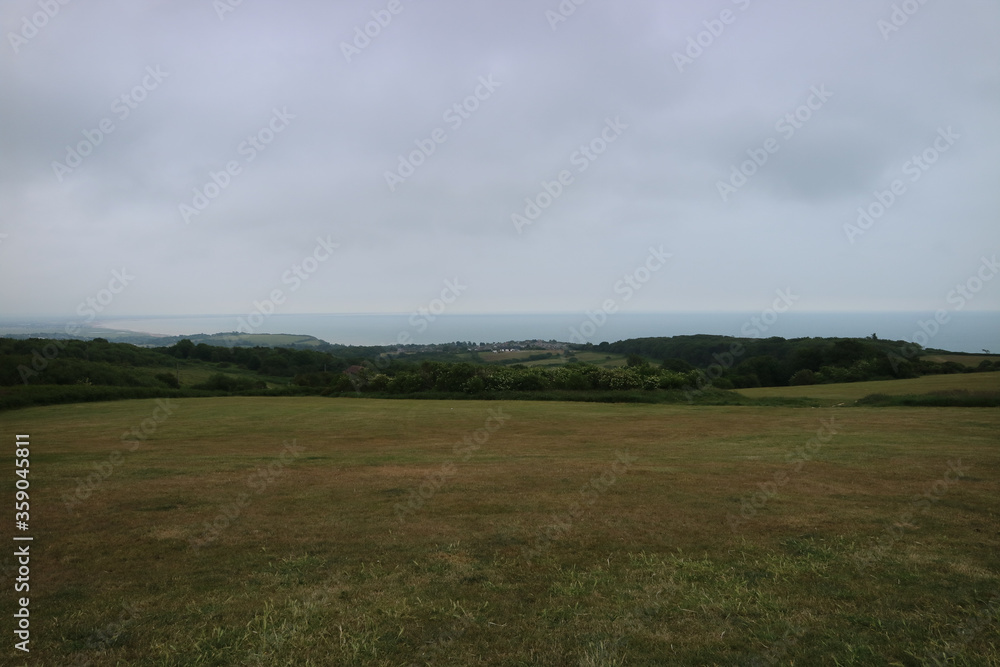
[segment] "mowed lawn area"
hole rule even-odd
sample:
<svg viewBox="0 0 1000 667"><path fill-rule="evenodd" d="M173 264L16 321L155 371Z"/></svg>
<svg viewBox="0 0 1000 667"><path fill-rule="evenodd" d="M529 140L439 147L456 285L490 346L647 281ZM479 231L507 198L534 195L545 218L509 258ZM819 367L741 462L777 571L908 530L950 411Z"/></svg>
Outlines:
<svg viewBox="0 0 1000 667"><path fill-rule="evenodd" d="M2 607L8 640L2 664L59 665L849 665L1000 664L1000 410L984 408L817 408L249 397L172 400L164 411L153 399L55 406L0 412L3 433L31 435L31 654L17 656L11 636L14 594L9 586ZM13 498L13 452L3 461L7 501ZM10 577L13 559L1 563Z"/></svg>
<svg viewBox="0 0 1000 667"><path fill-rule="evenodd" d="M1000 372L984 372L980 373L930 375L909 379L778 387L764 387L741 389L737 392L750 398L781 397L799 398L804 397L837 401L854 401L872 394L901 395L916 395L937 392L967 391L972 392L1000 392Z"/></svg>

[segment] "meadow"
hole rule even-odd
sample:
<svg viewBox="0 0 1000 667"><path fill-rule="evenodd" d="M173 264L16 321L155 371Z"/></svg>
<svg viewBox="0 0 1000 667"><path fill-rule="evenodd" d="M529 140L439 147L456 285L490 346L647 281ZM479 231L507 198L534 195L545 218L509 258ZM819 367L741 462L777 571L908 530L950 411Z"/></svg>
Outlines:
<svg viewBox="0 0 1000 667"><path fill-rule="evenodd" d="M828 401L831 406L836 402L853 402L873 394L882 394L891 396L957 392L1000 393L1000 372L986 372L988 373L931 375L907 379L796 386L747 388L737 390L740 395L756 399L780 397L787 398L810 398Z"/></svg>
<svg viewBox="0 0 1000 667"><path fill-rule="evenodd" d="M32 651L26 660L6 646L4 664L57 665L862 665L1000 665L1000 412L991 408L811 408L494 401L388 400L310 397L221 397L103 402L27 408L0 413L2 432L31 434ZM1 607L9 625L14 610L10 591ZM14 480L12 457L4 461L5 479Z"/></svg>

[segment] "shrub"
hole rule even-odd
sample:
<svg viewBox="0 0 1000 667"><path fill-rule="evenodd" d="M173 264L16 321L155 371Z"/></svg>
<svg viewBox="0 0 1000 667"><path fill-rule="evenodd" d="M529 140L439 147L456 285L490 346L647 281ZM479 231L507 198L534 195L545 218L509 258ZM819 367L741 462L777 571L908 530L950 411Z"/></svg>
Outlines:
<svg viewBox="0 0 1000 667"><path fill-rule="evenodd" d="M266 388L266 382L250 378L230 376L220 373L216 373L205 382L194 386L195 389L231 392Z"/></svg>
<svg viewBox="0 0 1000 667"><path fill-rule="evenodd" d="M175 375L171 373L160 373L155 375L155 378L161 382L168 387L176 389L180 387L179 381Z"/></svg>
<svg viewBox="0 0 1000 667"><path fill-rule="evenodd" d="M811 369L801 369L792 375L792 376L789 380L789 384L793 386L812 385L817 384L816 374Z"/></svg>

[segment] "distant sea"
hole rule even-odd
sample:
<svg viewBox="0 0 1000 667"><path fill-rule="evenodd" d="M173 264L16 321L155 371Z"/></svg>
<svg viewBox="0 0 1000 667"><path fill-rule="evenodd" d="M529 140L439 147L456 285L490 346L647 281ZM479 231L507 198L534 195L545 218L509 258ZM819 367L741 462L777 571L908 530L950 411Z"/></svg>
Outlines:
<svg viewBox="0 0 1000 667"><path fill-rule="evenodd" d="M1000 312L949 311L946 324L933 323L933 312L785 313L762 321L760 313L615 313L598 326L582 314L561 314L441 315L430 321L405 314L275 314L265 318L253 333L283 333L311 335L331 343L359 345L395 345L404 332L412 343L423 344L465 341L488 343L534 339L599 343L630 338L700 334L754 337L866 337L876 334L879 338L915 341L927 347L974 353L987 349L1000 354ZM151 317L95 321L91 326L169 336L229 332L239 329L238 315L226 316ZM2 317L0 321L0 333L59 332L76 319Z"/></svg>

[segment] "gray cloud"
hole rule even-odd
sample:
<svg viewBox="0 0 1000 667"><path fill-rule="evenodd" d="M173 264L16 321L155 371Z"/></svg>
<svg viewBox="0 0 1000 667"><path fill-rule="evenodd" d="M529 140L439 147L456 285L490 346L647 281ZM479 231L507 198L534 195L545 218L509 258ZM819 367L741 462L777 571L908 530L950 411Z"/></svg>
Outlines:
<svg viewBox="0 0 1000 667"><path fill-rule="evenodd" d="M795 287L803 310L938 308L947 291L997 248L1000 61L996 39L1000 8L977 0L924 5L885 40L877 22L891 17L892 4L855 1L834 4L585 2L553 30L545 13L559 2L410 2L348 61L341 47L390 3L328 3L302 0L278 4L245 0L220 20L211 1L67 3L14 0L0 7L0 118L0 312L65 315L124 266L137 278L108 308L108 315L240 313L281 283L282 273L313 250L317 237L330 235L341 246L288 301L283 312L409 312L438 293L444 280L459 276L469 287L452 312L583 311L610 294L614 282L641 263L651 245L673 252L672 262L628 306L638 311L753 310L768 304L775 288ZM961 136L853 245L843 230L928 146L943 126ZM565 169L574 179L520 235L511 220ZM770 138L780 146L725 202L717 186ZM437 130L447 137L391 192L384 176ZM834 94L787 138L775 126L822 85ZM628 125L582 172L573 154L599 136L609 117ZM52 168L104 122L114 126L61 181ZM474 94L482 76L500 84L463 117L447 111ZM223 180L217 196L187 225L179 208ZM29 39L20 39L25 24L50 5L59 7ZM707 45L679 71L674 54L686 52L689 38ZM268 130L275 108L294 116L280 132ZM986 290L971 307L996 309L1000 298ZM149 68L167 73L153 87ZM249 151L252 136L271 143ZM234 161L239 173L221 176Z"/></svg>

